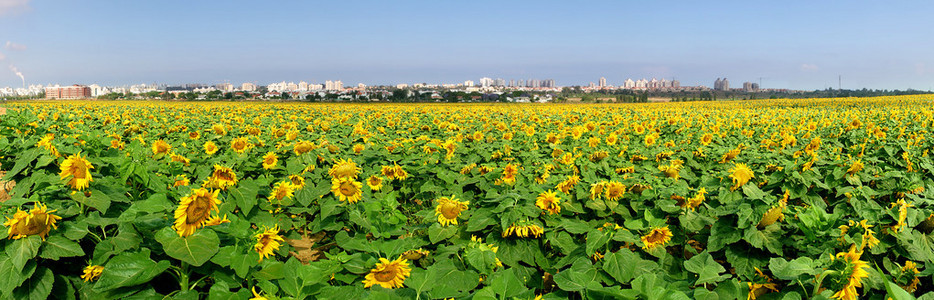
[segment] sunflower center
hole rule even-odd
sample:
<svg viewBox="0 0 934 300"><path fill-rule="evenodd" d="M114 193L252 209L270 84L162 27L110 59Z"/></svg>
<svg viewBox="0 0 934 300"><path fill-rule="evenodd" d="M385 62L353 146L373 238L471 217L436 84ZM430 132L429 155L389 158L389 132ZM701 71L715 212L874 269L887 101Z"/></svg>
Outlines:
<svg viewBox="0 0 934 300"><path fill-rule="evenodd" d="M211 200L207 197L201 196L197 196L189 205L186 211L187 216L186 220L186 224L190 225L199 223L207 219L209 213Z"/></svg>
<svg viewBox="0 0 934 300"><path fill-rule="evenodd" d="M447 219L453 219L457 217L461 211L460 205L456 204L457 203L446 202L441 205L440 210L442 215Z"/></svg>
<svg viewBox="0 0 934 300"><path fill-rule="evenodd" d="M357 193L357 189L355 185L354 185L350 182L342 182L340 186L340 193L344 195L345 196L352 196L356 194Z"/></svg>
<svg viewBox="0 0 934 300"><path fill-rule="evenodd" d="M373 274L377 281L382 282L389 282L393 280L396 276L396 270L393 266L389 266L384 269L376 272Z"/></svg>
<svg viewBox="0 0 934 300"><path fill-rule="evenodd" d="M230 173L228 172L220 171L222 172L216 172L215 175L216 176L218 180L225 181L233 181L233 179Z"/></svg>
<svg viewBox="0 0 934 300"><path fill-rule="evenodd" d="M653 231L647 238L647 241L653 244L661 243L664 240L665 236L661 231L655 230L657 231Z"/></svg>
<svg viewBox="0 0 934 300"><path fill-rule="evenodd" d="M47 224L48 214L39 212L35 214L28 218L28 221L24 223L20 223L22 227L19 228L21 234L26 235L33 235L38 234L46 230Z"/></svg>

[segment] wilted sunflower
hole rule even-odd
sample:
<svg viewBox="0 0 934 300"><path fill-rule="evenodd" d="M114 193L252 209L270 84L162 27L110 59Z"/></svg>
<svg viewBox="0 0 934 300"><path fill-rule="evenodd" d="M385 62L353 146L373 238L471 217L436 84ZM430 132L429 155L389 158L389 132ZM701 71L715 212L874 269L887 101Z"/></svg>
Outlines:
<svg viewBox="0 0 934 300"><path fill-rule="evenodd" d="M203 227L205 222L209 220L211 211L218 211L218 206L221 202L218 198L219 190L210 191L204 188L199 188L187 196L180 199L180 204L174 213L175 221L173 227L181 237L185 237L194 233L196 229Z"/></svg>
<svg viewBox="0 0 934 300"><path fill-rule="evenodd" d="M293 186L291 181L281 181L276 183L267 199L271 203L275 202L280 203L284 199L288 199L292 197L294 192Z"/></svg>
<svg viewBox="0 0 934 300"><path fill-rule="evenodd" d="M413 250L409 250L400 255L400 258L402 258L406 260L418 260L429 255L429 251L420 248Z"/></svg>
<svg viewBox="0 0 934 300"><path fill-rule="evenodd" d="M97 265L90 265L85 268L84 267L83 273L81 277L85 282L97 280L101 275L103 271L103 266Z"/></svg>
<svg viewBox="0 0 934 300"><path fill-rule="evenodd" d="M642 236L641 240L644 245L641 247L644 249L653 249L659 246L663 246L670 241L673 235L667 226L654 228L648 233Z"/></svg>
<svg viewBox="0 0 934 300"><path fill-rule="evenodd" d="M44 241L51 229L57 229L56 221L62 218L51 213L57 210L48 210L47 206L37 201L35 206L28 212L19 209L14 213L13 218L8 218L3 225L8 227L8 239L18 239L32 235L39 235Z"/></svg>
<svg viewBox="0 0 934 300"><path fill-rule="evenodd" d="M173 184L173 187L184 186L188 186L190 183L189 178L184 174L180 174L175 177L175 180Z"/></svg>
<svg viewBox="0 0 934 300"><path fill-rule="evenodd" d="M254 250L259 253L260 257L259 261L261 261L267 257L273 255L274 251L278 250L280 246L280 242L284 241L284 238L279 235L280 229L277 224L274 228L265 228L262 232L255 234L256 243L254 246Z"/></svg>
<svg viewBox="0 0 934 300"><path fill-rule="evenodd" d="M505 183L510 184L515 182L516 176L518 173L518 167L512 164L507 164L503 169L502 176L501 180Z"/></svg>
<svg viewBox="0 0 934 300"><path fill-rule="evenodd" d="M536 199L536 205L544 211L546 211L550 214L557 214L561 212L561 207L559 206L560 200L556 193L556 192L549 190L538 195Z"/></svg>
<svg viewBox="0 0 934 300"><path fill-rule="evenodd" d="M411 270L406 260L401 257L393 261L390 261L384 258L379 258L380 262L365 276L364 287L368 288L374 285L378 285L384 288L390 289L402 287L405 280L410 274Z"/></svg>
<svg viewBox="0 0 934 300"><path fill-rule="evenodd" d="M312 143L308 141L297 141L293 147L293 152L297 155L301 155L310 151L316 146Z"/></svg>
<svg viewBox="0 0 934 300"><path fill-rule="evenodd" d="M238 153L239 154L241 154L248 150L251 145L248 141L246 137L239 137L232 140L231 141L231 149Z"/></svg>
<svg viewBox="0 0 934 300"><path fill-rule="evenodd" d="M333 179L337 179L346 178L356 179L360 170L354 162L350 159L345 160L341 159L341 160L336 161L328 171L328 173Z"/></svg>
<svg viewBox="0 0 934 300"><path fill-rule="evenodd" d="M219 149L213 141L209 141L205 143L204 142L203 148L206 154L211 155L215 154Z"/></svg>
<svg viewBox="0 0 934 300"><path fill-rule="evenodd" d="M908 260L900 270L900 274L894 278L894 279L899 286L903 288L910 293L915 292L913 291L917 290L920 281L917 274L921 272L917 268L917 264L912 261Z"/></svg>
<svg viewBox="0 0 934 300"><path fill-rule="evenodd" d="M172 147L167 142L162 139L159 139L152 143L152 144L151 148L154 155L165 155L169 153Z"/></svg>
<svg viewBox="0 0 934 300"><path fill-rule="evenodd" d="M262 165L264 169L271 169L276 167L278 163L278 158L275 153L271 151L266 153L263 157Z"/></svg>
<svg viewBox="0 0 934 300"><path fill-rule="evenodd" d="M372 191L377 191L381 190L382 186L383 179L382 178L375 175L371 175L366 181L367 184Z"/></svg>
<svg viewBox="0 0 934 300"><path fill-rule="evenodd" d="M735 190L741 187L747 183L750 179L754 178L754 174L750 168L746 164L742 163L736 164L729 170L730 174L729 176L734 184L731 188L731 191Z"/></svg>
<svg viewBox="0 0 934 300"><path fill-rule="evenodd" d="M211 177L207 180L207 186L220 189L225 190L229 187L235 185L238 181L236 173L230 168L218 165L214 165L214 170Z"/></svg>
<svg viewBox="0 0 934 300"><path fill-rule="evenodd" d="M540 226L536 224L520 225L513 224L505 230L502 234L503 238L507 237L511 235L521 238L532 236L538 238L544 233L544 229Z"/></svg>
<svg viewBox="0 0 934 300"><path fill-rule="evenodd" d="M566 194L569 194L571 189L579 182L580 178L578 175L569 175L565 180L557 185L556 184L556 189L557 189Z"/></svg>
<svg viewBox="0 0 934 300"><path fill-rule="evenodd" d="M770 292L778 292L777 284L773 283L771 278L763 273L757 267L755 268L756 274L755 278L756 282L748 282L749 292L747 295L747 300L754 300L763 295Z"/></svg>
<svg viewBox="0 0 934 300"><path fill-rule="evenodd" d="M349 177L344 177L339 179L337 178L332 179L332 185L331 192L338 197L341 202L348 202L352 204L358 202L362 197L362 192L361 190L362 184Z"/></svg>
<svg viewBox="0 0 934 300"><path fill-rule="evenodd" d="M437 204L435 211L435 215L437 216L439 222L443 227L451 224L457 225L458 223L457 218L460 216L461 212L468 209L469 201L458 201L453 195L450 197L442 197L436 200Z"/></svg>
<svg viewBox="0 0 934 300"><path fill-rule="evenodd" d="M707 194L706 189L702 187L696 192L695 196L689 198L680 205L683 208L688 208L692 210L696 209L700 204L702 204L705 199L705 194Z"/></svg>
<svg viewBox="0 0 934 300"><path fill-rule="evenodd" d="M74 189L80 191L88 187L89 187L89 182L93 181L90 170L94 168L86 158L81 157L81 153L80 152L76 154L68 156L61 166L60 177L63 180L71 176L71 179L66 183Z"/></svg>
<svg viewBox="0 0 934 300"><path fill-rule="evenodd" d="M397 164L394 164L392 171L393 171L393 179L400 180L404 180L408 178L408 174L403 168L403 167Z"/></svg>

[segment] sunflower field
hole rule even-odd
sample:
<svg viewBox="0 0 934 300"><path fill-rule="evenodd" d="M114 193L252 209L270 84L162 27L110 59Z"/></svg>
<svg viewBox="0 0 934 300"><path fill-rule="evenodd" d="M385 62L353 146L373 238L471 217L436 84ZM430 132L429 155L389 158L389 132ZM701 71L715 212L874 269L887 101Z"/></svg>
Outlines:
<svg viewBox="0 0 934 300"><path fill-rule="evenodd" d="M930 155L934 125L934 96L912 96L727 102L581 105L447 104L415 105L179 102L43 101L5 103L7 114L0 116L0 202L4 234L0 243L0 299L768 299L934 299L934 164Z"/></svg>

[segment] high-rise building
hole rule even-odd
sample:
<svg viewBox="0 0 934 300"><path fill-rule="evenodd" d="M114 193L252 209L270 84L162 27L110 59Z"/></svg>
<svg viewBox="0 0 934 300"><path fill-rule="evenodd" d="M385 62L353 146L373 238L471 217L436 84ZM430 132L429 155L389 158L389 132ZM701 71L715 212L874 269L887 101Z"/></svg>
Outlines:
<svg viewBox="0 0 934 300"><path fill-rule="evenodd" d="M46 87L45 90L47 99L85 99L91 97L91 90L88 86L78 85L71 85L73 86L61 87L57 86L53 87Z"/></svg>
<svg viewBox="0 0 934 300"><path fill-rule="evenodd" d="M634 81L630 78L629 78L625 80L623 84L623 87L627 89L631 89L635 88L635 81Z"/></svg>
<svg viewBox="0 0 934 300"><path fill-rule="evenodd" d="M748 82L744 82L743 85L743 91L746 92L757 92L759 89L759 85L758 83Z"/></svg>
<svg viewBox="0 0 934 300"><path fill-rule="evenodd" d="M241 90L251 92L256 90L256 85L248 82L249 83L243 83L241 86Z"/></svg>
<svg viewBox="0 0 934 300"><path fill-rule="evenodd" d="M488 87L493 86L493 79L486 77L484 77L479 80L481 88L482 87Z"/></svg>
<svg viewBox="0 0 934 300"><path fill-rule="evenodd" d="M602 88L602 87L606 87L606 78L604 77L600 77L598 82L598 86Z"/></svg>
<svg viewBox="0 0 934 300"><path fill-rule="evenodd" d="M494 86L502 87L506 86L506 81L504 79L498 78L497 78L494 83Z"/></svg>
<svg viewBox="0 0 934 300"><path fill-rule="evenodd" d="M470 80L466 80L464 83L464 86L469 87L473 87L474 85L474 81Z"/></svg>

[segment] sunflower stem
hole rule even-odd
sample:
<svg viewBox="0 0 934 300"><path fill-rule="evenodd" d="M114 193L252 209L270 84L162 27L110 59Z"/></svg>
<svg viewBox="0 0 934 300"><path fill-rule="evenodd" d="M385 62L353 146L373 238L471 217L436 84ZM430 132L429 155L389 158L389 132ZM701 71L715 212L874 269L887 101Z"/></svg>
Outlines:
<svg viewBox="0 0 934 300"><path fill-rule="evenodd" d="M189 289L188 263L184 262L181 263L181 268L179 271L179 278L181 291L188 291Z"/></svg>

